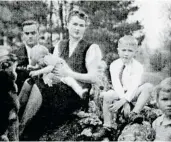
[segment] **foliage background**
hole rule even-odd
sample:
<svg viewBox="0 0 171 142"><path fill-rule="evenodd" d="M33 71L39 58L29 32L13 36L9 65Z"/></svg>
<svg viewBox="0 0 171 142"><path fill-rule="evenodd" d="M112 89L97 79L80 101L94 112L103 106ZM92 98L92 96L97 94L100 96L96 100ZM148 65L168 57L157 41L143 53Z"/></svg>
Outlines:
<svg viewBox="0 0 171 142"><path fill-rule="evenodd" d="M48 32L53 33L59 33L61 38L66 38L67 33L66 24L66 16L70 10L75 9L81 8L89 15L90 21L89 26L86 32L85 37L88 41L97 43L102 50L105 58L112 57L112 53L117 53L117 42L119 38L126 34L131 34L135 36L139 41L140 51L137 55L138 60L139 60L146 65L147 70L156 72L161 71L169 72L171 68L170 53L171 52L170 25L171 3L167 1L161 2L157 4L160 5L160 9L158 9L158 12L153 10L156 6L157 0L150 3L144 1L146 9L133 20L129 20L140 12L143 6L138 4L143 2L139 2L135 0L119 1L89 1L61 0L55 1L43 0L41 1L0 1L0 39L5 35L10 43L14 37L18 37L21 41L21 24L24 20L29 19L34 19L38 21L41 25L41 29ZM157 21L154 20L155 15L160 15L156 18L160 19ZM147 24L143 24L146 23L140 19L140 17L148 22ZM150 22L153 23L150 28ZM157 30L159 34L155 34ZM154 39L150 42L150 38ZM154 36L149 37L150 34ZM155 35L158 35L157 39Z"/></svg>

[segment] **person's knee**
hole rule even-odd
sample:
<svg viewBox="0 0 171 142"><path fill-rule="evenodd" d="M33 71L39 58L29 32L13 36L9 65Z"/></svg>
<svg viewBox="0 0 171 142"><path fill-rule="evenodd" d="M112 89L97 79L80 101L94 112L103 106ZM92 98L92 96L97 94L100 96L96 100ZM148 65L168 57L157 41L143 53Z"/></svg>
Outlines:
<svg viewBox="0 0 171 142"><path fill-rule="evenodd" d="M26 79L25 82L24 82L21 90L20 93L23 91L28 90L30 90L31 86L28 82L29 80L30 79Z"/></svg>
<svg viewBox="0 0 171 142"><path fill-rule="evenodd" d="M31 96L35 99L38 99L39 101L39 103L42 99L42 95L37 85L35 84L34 84L31 92Z"/></svg>
<svg viewBox="0 0 171 142"><path fill-rule="evenodd" d="M28 85L29 83L27 82L31 79L29 78L24 81L24 85Z"/></svg>
<svg viewBox="0 0 171 142"><path fill-rule="evenodd" d="M145 83L144 85L144 89L150 92L153 90L154 85L150 83Z"/></svg>
<svg viewBox="0 0 171 142"><path fill-rule="evenodd" d="M150 83L145 83L143 86L143 90L141 90L145 92L144 95L151 96L153 89L154 85Z"/></svg>
<svg viewBox="0 0 171 142"><path fill-rule="evenodd" d="M114 91L110 90L108 91L103 93L103 98L104 102L108 103L113 101L115 95Z"/></svg>

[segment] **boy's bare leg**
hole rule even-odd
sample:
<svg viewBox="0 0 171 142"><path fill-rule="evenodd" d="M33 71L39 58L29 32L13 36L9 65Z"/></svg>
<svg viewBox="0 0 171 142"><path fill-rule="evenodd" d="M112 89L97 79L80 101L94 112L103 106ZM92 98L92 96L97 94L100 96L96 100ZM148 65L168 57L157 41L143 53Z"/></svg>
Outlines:
<svg viewBox="0 0 171 142"><path fill-rule="evenodd" d="M136 91L136 95L134 96L138 96L138 98L134 108L132 111L132 112L139 113L140 113L140 112L146 103L150 100L151 94L153 87L153 85L149 83L145 83L145 84L139 87L137 93Z"/></svg>
<svg viewBox="0 0 171 142"><path fill-rule="evenodd" d="M109 110L109 106L114 102L112 101L119 99L119 98L113 90L110 90L106 92L103 92L103 110L104 124L103 123L104 127L112 127L112 114Z"/></svg>
<svg viewBox="0 0 171 142"><path fill-rule="evenodd" d="M20 128L19 126L20 135L20 137L23 132L25 128L25 127L28 123L33 117L37 112L41 106L42 102L42 97L41 93L38 88L37 85L34 84L29 97L26 107L20 122Z"/></svg>
<svg viewBox="0 0 171 142"><path fill-rule="evenodd" d="M105 135L109 132L112 127L112 123L113 115L109 110L109 106L114 102L112 101L119 99L117 95L113 90L110 90L106 92L102 92L100 96L101 97L103 98L103 117L104 121L103 125L103 129L102 129L98 132L93 134L93 136L95 140L99 140L99 138Z"/></svg>

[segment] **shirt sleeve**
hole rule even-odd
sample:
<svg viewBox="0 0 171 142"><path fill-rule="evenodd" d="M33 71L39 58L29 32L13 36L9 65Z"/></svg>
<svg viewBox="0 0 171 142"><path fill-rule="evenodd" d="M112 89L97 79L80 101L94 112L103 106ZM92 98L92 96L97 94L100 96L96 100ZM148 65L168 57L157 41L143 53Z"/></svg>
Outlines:
<svg viewBox="0 0 171 142"><path fill-rule="evenodd" d="M115 62L113 62L110 66L110 74L113 87L115 91L118 95L120 98L124 98L124 90L120 82L119 77L119 73L120 69L118 64Z"/></svg>
<svg viewBox="0 0 171 142"><path fill-rule="evenodd" d="M142 75L144 71L143 66L136 66L138 67L134 68L134 71L132 76L131 77L131 81L129 85L129 87L125 95L125 99L129 101L130 102L134 97L136 89L138 88L141 83Z"/></svg>
<svg viewBox="0 0 171 142"><path fill-rule="evenodd" d="M88 72L91 71L96 70L98 65L102 58L102 54L100 48L97 44L92 44L88 50L86 54L86 60L85 58L86 65L86 69L87 67Z"/></svg>

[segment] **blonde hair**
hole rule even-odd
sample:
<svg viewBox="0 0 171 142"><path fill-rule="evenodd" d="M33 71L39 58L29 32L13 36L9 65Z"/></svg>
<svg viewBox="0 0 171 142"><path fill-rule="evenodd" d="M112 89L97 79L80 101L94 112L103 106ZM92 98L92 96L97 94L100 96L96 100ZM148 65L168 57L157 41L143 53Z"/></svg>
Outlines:
<svg viewBox="0 0 171 142"><path fill-rule="evenodd" d="M165 92L166 92L170 93L171 91L171 77L167 78L162 81L161 82L160 84L155 87L155 91L154 91L156 96L156 100L158 100L160 93L160 91Z"/></svg>
<svg viewBox="0 0 171 142"><path fill-rule="evenodd" d="M30 56L31 60L33 63L34 64L38 63L40 59L44 58L45 56L49 54L49 52L47 48L45 46L41 45L37 45L33 47L30 52Z"/></svg>
<svg viewBox="0 0 171 142"><path fill-rule="evenodd" d="M118 48L121 48L123 46L129 46L137 48L138 46L138 41L136 40L137 39L130 35L126 35L122 37L121 37L118 42Z"/></svg>

